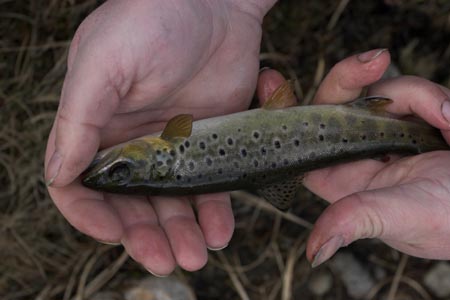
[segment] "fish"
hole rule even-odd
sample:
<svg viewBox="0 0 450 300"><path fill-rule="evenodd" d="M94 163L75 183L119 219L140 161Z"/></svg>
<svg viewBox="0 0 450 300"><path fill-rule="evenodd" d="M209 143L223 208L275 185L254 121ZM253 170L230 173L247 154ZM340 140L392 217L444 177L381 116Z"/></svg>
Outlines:
<svg viewBox="0 0 450 300"><path fill-rule="evenodd" d="M82 176L82 183L89 188L114 193L148 195L191 195L244 189L255 191L280 210L286 211L296 198L305 173L314 170L356 160L378 157L393 153L411 155L440 150L450 150L439 130L425 123L396 118L386 112L386 108L393 100L380 96L364 97L345 104L293 106L289 104L293 96L292 90L286 83L276 90L263 107L232 114L194 121L192 115L182 114L170 119L162 132L141 137L100 151Z"/></svg>

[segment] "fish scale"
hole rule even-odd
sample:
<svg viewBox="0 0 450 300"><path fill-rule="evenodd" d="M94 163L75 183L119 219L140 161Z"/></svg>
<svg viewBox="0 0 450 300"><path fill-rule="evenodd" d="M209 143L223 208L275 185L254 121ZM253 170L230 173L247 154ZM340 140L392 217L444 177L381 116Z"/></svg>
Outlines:
<svg viewBox="0 0 450 300"><path fill-rule="evenodd" d="M414 154L437 150L449 150L448 146L438 130L426 124L396 119L377 109L387 104L388 100L377 98L364 98L347 105L321 105L271 109L262 108L189 123L185 115L169 122L162 134L140 138L100 152L83 179L83 184L96 189L118 193L156 195L183 195L209 193L240 189L254 189L278 208L287 210L305 172L350 161L382 155L389 153Z"/></svg>

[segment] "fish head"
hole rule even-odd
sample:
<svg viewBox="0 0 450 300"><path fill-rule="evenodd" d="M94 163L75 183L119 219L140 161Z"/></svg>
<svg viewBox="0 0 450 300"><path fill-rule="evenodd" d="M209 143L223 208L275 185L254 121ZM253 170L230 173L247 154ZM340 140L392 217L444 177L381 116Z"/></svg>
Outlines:
<svg viewBox="0 0 450 300"><path fill-rule="evenodd" d="M82 183L88 187L109 192L130 193L137 189L144 188L149 188L160 183L172 173L173 168L176 156L176 152L170 143L157 137L147 137L138 139L106 149L98 153L86 171L82 174Z"/></svg>

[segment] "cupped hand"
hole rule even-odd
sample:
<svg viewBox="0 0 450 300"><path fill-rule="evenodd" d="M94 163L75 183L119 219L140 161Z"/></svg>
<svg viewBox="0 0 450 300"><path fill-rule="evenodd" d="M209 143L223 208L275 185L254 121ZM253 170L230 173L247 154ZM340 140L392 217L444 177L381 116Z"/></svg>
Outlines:
<svg viewBox="0 0 450 300"><path fill-rule="evenodd" d="M328 259L341 247L361 238L377 238L405 253L423 258L450 259L450 151L437 151L403 158L391 156L388 163L375 160L363 160L318 170L306 174L304 182L307 188L331 203L318 219L310 236L307 246L307 256L315 267ZM450 142L450 90L419 77L405 76L379 81L389 63L389 53L384 50L374 50L367 53L350 57L335 65L321 85L315 97L315 104L343 103L357 97L365 86L370 86L367 94L386 96L395 101L386 108L390 113L400 116L413 115L440 129L445 139Z"/></svg>
<svg viewBox="0 0 450 300"><path fill-rule="evenodd" d="M151 0L128 1L124 0L110 0L89 15L79 27L71 44L68 60L68 69L63 88L60 104L48 142L46 156L46 179L49 185L49 192L57 207L74 227L104 243L122 243L130 255L153 274L168 275L177 264L187 270L197 270L207 262L207 248L216 249L226 246L232 235L234 223L228 194L214 194L188 198L145 197L113 195L90 190L82 186L77 178L88 165L99 148L109 146L160 130L171 117L181 113L190 113L197 119L246 109L255 89L258 73L262 18L276 0L255 1ZM196 206L197 220L189 200Z"/></svg>

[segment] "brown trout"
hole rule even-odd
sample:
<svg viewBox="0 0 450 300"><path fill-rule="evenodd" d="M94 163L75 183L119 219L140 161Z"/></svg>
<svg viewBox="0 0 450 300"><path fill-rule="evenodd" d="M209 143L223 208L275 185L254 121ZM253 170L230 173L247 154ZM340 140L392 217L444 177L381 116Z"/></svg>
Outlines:
<svg viewBox="0 0 450 300"><path fill-rule="evenodd" d="M383 107L392 101L386 98L378 97L362 98L343 105L318 105L289 107L283 107L287 94L280 88L281 92L276 92L263 108L192 122L191 115L180 115L170 120L161 134L141 137L99 152L84 175L83 184L94 189L117 193L153 195L187 195L243 189L255 190L279 209L286 210L295 196L304 173L312 170L342 163L391 153L414 154L437 150L450 150L439 131L427 124L396 119L388 116Z"/></svg>

